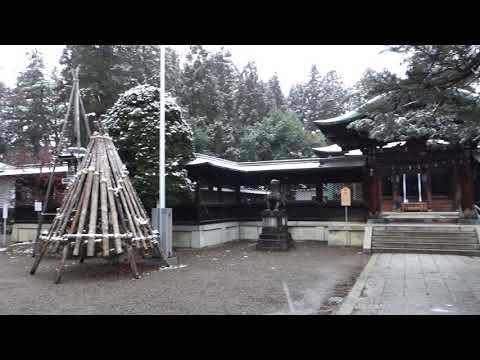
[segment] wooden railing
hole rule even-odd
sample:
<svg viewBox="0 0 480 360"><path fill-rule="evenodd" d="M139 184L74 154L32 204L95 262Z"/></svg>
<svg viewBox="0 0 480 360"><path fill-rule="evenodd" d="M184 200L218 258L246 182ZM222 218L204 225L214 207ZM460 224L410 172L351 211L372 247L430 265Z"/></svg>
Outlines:
<svg viewBox="0 0 480 360"><path fill-rule="evenodd" d="M201 224L228 221L257 221L261 220L261 213L265 208L265 204L261 202L250 204L215 204L192 206L194 205L180 206L173 208L173 220L174 224ZM344 221L345 217L345 212L344 208L340 206L339 202L323 203L319 203L312 201L293 201L287 203L287 211L289 220L298 221ZM368 216L368 210L360 203L353 202L349 210L349 221L366 221Z"/></svg>

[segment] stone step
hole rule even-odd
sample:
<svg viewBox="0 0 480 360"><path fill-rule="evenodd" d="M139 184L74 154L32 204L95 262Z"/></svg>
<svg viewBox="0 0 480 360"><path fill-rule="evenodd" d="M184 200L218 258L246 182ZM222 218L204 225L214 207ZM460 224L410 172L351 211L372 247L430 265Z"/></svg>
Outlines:
<svg viewBox="0 0 480 360"><path fill-rule="evenodd" d="M476 237L439 237L431 236L427 237L401 236L381 236L374 235L372 238L372 243L376 241L383 241L390 242L388 241L405 242L416 242L420 243L427 242L450 243L448 242L457 243L473 243L478 244L479 242Z"/></svg>
<svg viewBox="0 0 480 360"><path fill-rule="evenodd" d="M372 233L372 238L376 237L380 238L403 239L427 239L432 238L436 239L457 240L461 241L462 240L469 240L473 239L478 240L477 233Z"/></svg>
<svg viewBox="0 0 480 360"><path fill-rule="evenodd" d="M422 243L414 242L397 242L391 241L387 242L381 241L383 242L378 242L372 243L372 248L418 248L441 249L448 249L471 250L479 250L480 248L479 244L477 243L463 244L465 243L449 243L427 242Z"/></svg>
<svg viewBox="0 0 480 360"><path fill-rule="evenodd" d="M454 255L475 256L480 256L480 250L466 250L454 249L456 250L450 249L436 249L422 248L417 248L372 248L372 253L412 253L435 254L445 254Z"/></svg>
<svg viewBox="0 0 480 360"><path fill-rule="evenodd" d="M476 232L430 232L424 231L412 232L414 231L408 232L403 232L397 231L399 232L374 231L371 233L375 236L397 236L403 237L401 236L410 237L457 237L472 238L476 238L477 236Z"/></svg>
<svg viewBox="0 0 480 360"><path fill-rule="evenodd" d="M372 229L373 232L383 232L394 233L394 232L409 233L426 232L431 233L474 233L476 232L474 227L448 226L438 227L440 226L431 226L427 225L421 226L410 226L407 225L403 226L374 226Z"/></svg>

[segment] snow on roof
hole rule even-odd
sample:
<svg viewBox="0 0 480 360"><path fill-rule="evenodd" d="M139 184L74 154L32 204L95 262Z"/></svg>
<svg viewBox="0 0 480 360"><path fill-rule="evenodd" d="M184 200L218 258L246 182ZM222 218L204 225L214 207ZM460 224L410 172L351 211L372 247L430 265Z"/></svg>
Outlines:
<svg viewBox="0 0 480 360"><path fill-rule="evenodd" d="M345 155L350 156L363 155L363 152L359 149L353 149L355 150L351 150L346 153L345 154Z"/></svg>
<svg viewBox="0 0 480 360"><path fill-rule="evenodd" d="M47 174L51 173L53 167L47 166L30 166L26 167L15 167L3 170L0 167L0 176L5 176L24 175L43 174ZM68 171L68 166L57 166L55 169L55 173L63 173Z"/></svg>
<svg viewBox="0 0 480 360"><path fill-rule="evenodd" d="M364 166L364 160L357 163L342 164L342 161L346 161L344 156L331 157L323 159L317 158L294 159L286 160L263 161L253 162L235 162L206 155L200 154L195 154L195 159L188 164L188 166L204 164L209 164L216 167L225 168L237 171L246 172L256 172L263 171L312 169L330 167L357 166ZM320 164L320 160L322 160L322 164Z"/></svg>
<svg viewBox="0 0 480 360"><path fill-rule="evenodd" d="M319 125L331 125L335 124L348 123L352 121L360 119L367 115L361 111L366 106L370 105L373 103L386 96L387 93L384 94L378 95L369 100L356 109L339 116L332 118L313 121Z"/></svg>
<svg viewBox="0 0 480 360"><path fill-rule="evenodd" d="M314 123L318 124L319 125L328 125L346 123L359 119L364 116L363 114L355 110L349 112L339 116L332 118L314 121Z"/></svg>
<svg viewBox="0 0 480 360"><path fill-rule="evenodd" d="M333 145L322 147L317 148L313 148L313 150L317 152L330 153L342 153L343 151L342 147L336 144L333 144ZM359 149L352 149L354 150L346 151L344 155L350 156L354 156L363 155L362 151Z"/></svg>
<svg viewBox="0 0 480 360"><path fill-rule="evenodd" d="M432 144L437 144L450 145L450 142L443 140L429 139L431 140L427 140L427 143Z"/></svg>
<svg viewBox="0 0 480 360"><path fill-rule="evenodd" d="M392 142L385 144L387 145L382 146L382 148L390 148L398 146L402 146L405 145L406 142L404 141L400 141L396 142Z"/></svg>
<svg viewBox="0 0 480 360"><path fill-rule="evenodd" d="M253 189L241 187L240 190L241 193L256 194L266 194L270 191L266 190ZM224 192L235 192L235 190L234 189L226 188L221 188L221 191ZM202 187L199 189L204 190L209 190L209 188L207 187ZM217 187L213 187L213 191L218 191L218 189Z"/></svg>
<svg viewBox="0 0 480 360"><path fill-rule="evenodd" d="M6 169L10 169L14 168L14 167L5 163L0 162L0 172Z"/></svg>
<svg viewBox="0 0 480 360"><path fill-rule="evenodd" d="M334 145L325 146L323 147L313 148L314 151L330 153L331 152L342 152L342 148L338 145L336 144L332 144Z"/></svg>

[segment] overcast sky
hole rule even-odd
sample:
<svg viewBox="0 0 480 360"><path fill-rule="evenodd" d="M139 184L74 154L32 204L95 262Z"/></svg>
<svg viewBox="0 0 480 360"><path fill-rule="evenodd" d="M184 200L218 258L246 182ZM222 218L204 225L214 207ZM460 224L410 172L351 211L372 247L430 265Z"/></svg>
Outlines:
<svg viewBox="0 0 480 360"><path fill-rule="evenodd" d="M276 71L279 77L283 92L287 95L291 86L297 83L304 82L307 78L311 65L316 64L321 74L331 70L336 70L341 76L346 86L352 86L369 67L375 70L381 70L385 68L402 76L406 69L401 63L402 58L397 54L387 52L381 53L385 46L369 45L223 45L231 51L233 60L240 70L248 61L255 61L261 79L267 81ZM43 54L46 67L48 72L55 66L59 66L58 61L63 49L64 45L0 45L0 80L9 86L14 86L18 73L26 67L26 52L36 47ZM188 50L188 45L175 45L176 50L183 56ZM221 45L205 45L206 49L213 50L221 49Z"/></svg>

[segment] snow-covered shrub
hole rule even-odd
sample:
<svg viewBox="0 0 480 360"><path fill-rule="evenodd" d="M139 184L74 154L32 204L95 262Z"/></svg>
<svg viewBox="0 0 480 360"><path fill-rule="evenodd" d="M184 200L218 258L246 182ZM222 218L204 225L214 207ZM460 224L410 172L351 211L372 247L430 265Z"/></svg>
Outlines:
<svg viewBox="0 0 480 360"><path fill-rule="evenodd" d="M131 179L146 208L155 207L158 197L159 171L159 104L159 89L153 86L145 85L139 85L123 93L108 112L104 123L106 129L118 148L121 157L129 170ZM165 118L166 126L165 130L166 138L166 184L167 206L172 206L190 199L191 191L191 183L184 168L185 164L193 158L193 149L192 144L193 136L191 128L183 117L183 110L172 96L167 96L165 102L166 113Z"/></svg>

